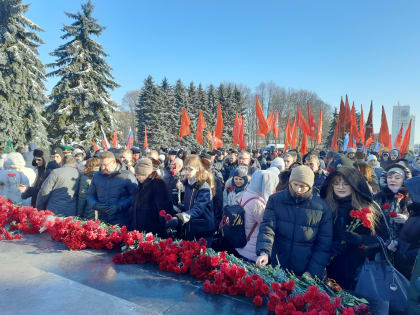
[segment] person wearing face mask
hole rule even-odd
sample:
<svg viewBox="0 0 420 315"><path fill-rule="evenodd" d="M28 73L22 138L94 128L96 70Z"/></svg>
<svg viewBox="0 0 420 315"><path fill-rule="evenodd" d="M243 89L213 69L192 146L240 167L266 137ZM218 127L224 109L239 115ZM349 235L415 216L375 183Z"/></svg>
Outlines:
<svg viewBox="0 0 420 315"><path fill-rule="evenodd" d="M292 169L289 181L289 187L269 197L260 228L256 246L256 253L258 257L256 262L257 266L266 266L270 260L273 266L279 265L294 272L299 276L304 275L323 278L325 268L329 260L332 241L332 213L330 207L322 200L312 193L314 182L314 173L308 166L302 165Z"/></svg>
<svg viewBox="0 0 420 315"><path fill-rule="evenodd" d="M392 164L392 162L389 157L389 152L386 152L386 151L381 154L380 165L382 168L386 168L391 162Z"/></svg>
<svg viewBox="0 0 420 315"><path fill-rule="evenodd" d="M164 209L166 213L173 215L172 203L167 185L162 178L158 176L157 172L153 168L153 164L151 160L147 158L142 158L137 163L135 167L135 175L139 184L133 203L130 209L130 226L131 230L137 229L136 230L154 233L162 237L166 236L164 226L160 217L159 212Z"/></svg>
<svg viewBox="0 0 420 315"><path fill-rule="evenodd" d="M214 180L210 171L206 170L201 161L199 155L189 155L184 162L184 169L186 173L186 178L183 182L178 184L183 191L184 189L183 203L180 207L180 212L166 224L166 228L177 229L181 226L184 239L191 240L203 238L207 240L207 247L211 246L213 235L216 229L213 207L213 198L215 191Z"/></svg>
<svg viewBox="0 0 420 315"><path fill-rule="evenodd" d="M372 194L365 179L354 167L342 166L331 173L327 178L321 190L321 196L332 209L334 221L333 228L333 241L332 252L333 258L327 267L327 274L329 278L333 278L343 289L353 290L356 284L355 277L358 269L367 257L373 259L379 245L376 236L377 234L386 240L390 237L379 208L374 202ZM371 211L367 216L371 223L371 227L367 228L361 225L352 232L346 230L351 222L350 210L360 210L367 207Z"/></svg>

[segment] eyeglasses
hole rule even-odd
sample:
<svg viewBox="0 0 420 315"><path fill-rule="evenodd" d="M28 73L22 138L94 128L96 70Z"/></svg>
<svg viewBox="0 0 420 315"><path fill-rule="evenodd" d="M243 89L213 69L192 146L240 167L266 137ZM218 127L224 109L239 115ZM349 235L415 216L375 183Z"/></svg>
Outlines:
<svg viewBox="0 0 420 315"><path fill-rule="evenodd" d="M339 187L346 188L350 186L349 184L342 182L338 183L333 183L334 188L335 187Z"/></svg>

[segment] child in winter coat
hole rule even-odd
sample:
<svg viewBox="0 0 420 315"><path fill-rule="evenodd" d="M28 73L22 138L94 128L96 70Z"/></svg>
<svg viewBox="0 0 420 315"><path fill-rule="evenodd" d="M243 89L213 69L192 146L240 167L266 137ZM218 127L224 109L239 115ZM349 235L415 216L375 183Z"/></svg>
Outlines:
<svg viewBox="0 0 420 315"><path fill-rule="evenodd" d="M226 187L223 193L223 207L230 206L234 205L240 199L245 190L248 185L248 168L244 166L240 166L234 171L233 175L233 179L230 183L232 184Z"/></svg>

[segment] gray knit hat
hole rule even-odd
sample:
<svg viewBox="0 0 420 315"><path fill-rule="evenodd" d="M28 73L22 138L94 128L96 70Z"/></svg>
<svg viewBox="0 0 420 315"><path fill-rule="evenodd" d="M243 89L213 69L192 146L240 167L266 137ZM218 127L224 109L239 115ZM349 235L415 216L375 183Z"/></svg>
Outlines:
<svg viewBox="0 0 420 315"><path fill-rule="evenodd" d="M291 176L290 174L289 182L295 181L303 183L307 185L312 188L314 184L314 173L308 166L304 165L300 165L292 169Z"/></svg>
<svg viewBox="0 0 420 315"><path fill-rule="evenodd" d="M151 159L147 158L141 158L137 163L135 167L135 171L136 175L149 176L153 171L153 164Z"/></svg>

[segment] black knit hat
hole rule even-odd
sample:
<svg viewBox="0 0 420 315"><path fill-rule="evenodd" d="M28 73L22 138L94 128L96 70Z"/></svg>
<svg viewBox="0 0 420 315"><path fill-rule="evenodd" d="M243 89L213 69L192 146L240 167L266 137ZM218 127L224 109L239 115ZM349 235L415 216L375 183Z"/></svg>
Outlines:
<svg viewBox="0 0 420 315"><path fill-rule="evenodd" d="M325 181L321 189L320 194L323 199L327 196L327 191L329 186L332 185L332 179L337 176L341 176L352 188L355 192L368 202L373 202L373 196L371 191L365 179L358 170L353 167L341 166L330 174Z"/></svg>

